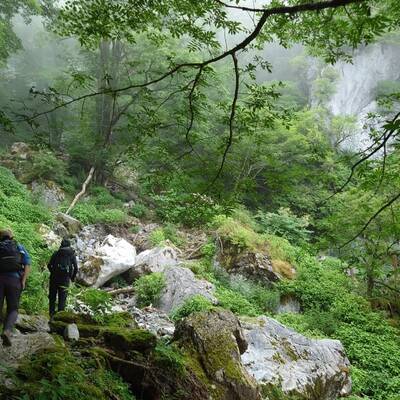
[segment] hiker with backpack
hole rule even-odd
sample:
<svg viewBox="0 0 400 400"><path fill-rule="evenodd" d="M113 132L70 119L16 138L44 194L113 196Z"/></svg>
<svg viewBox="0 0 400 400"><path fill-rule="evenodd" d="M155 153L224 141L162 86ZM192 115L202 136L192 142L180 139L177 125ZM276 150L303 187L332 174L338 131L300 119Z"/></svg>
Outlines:
<svg viewBox="0 0 400 400"><path fill-rule="evenodd" d="M74 251L71 247L71 242L67 239L63 239L60 248L52 256L48 264L48 268L50 272L49 297L49 309L50 319L54 316L56 308L56 302L58 296L58 305L57 310L62 312L65 308L68 293L68 289L70 282L75 280L78 270L77 259Z"/></svg>
<svg viewBox="0 0 400 400"><path fill-rule="evenodd" d="M29 255L25 248L14 240L13 233L10 229L0 230L0 318L3 322L3 331L1 335L4 346L11 346L12 342L12 331L16 322L18 315L19 302L22 291L25 287L30 270L31 260ZM7 310L5 318L3 320L3 313L4 299L7 304Z"/></svg>

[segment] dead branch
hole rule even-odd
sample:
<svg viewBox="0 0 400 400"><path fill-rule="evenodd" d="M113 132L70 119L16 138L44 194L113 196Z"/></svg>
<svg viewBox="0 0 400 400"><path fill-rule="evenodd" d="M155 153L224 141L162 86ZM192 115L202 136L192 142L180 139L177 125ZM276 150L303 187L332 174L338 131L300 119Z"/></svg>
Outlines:
<svg viewBox="0 0 400 400"><path fill-rule="evenodd" d="M135 292L135 288L130 286L131 287L128 287L112 290L106 292L112 296L114 296L122 294L126 294Z"/></svg>
<svg viewBox="0 0 400 400"><path fill-rule="evenodd" d="M86 190L88 185L91 181L93 177L95 171L95 167L93 166L92 166L88 175L82 186L82 188L80 192L76 195L68 209L67 208L66 214L68 215L82 196L86 193Z"/></svg>

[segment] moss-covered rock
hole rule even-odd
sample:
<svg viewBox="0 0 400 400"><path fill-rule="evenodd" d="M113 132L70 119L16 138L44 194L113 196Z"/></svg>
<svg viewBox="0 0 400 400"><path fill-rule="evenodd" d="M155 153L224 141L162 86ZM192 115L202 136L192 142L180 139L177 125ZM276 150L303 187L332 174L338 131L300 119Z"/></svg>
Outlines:
<svg viewBox="0 0 400 400"><path fill-rule="evenodd" d="M261 398L256 381L246 372L241 362L240 355L246 350L247 344L244 338L239 321L230 311L217 309L209 311L193 314L179 323L176 330L175 339L187 355L189 362L189 367L208 387L213 399L244 399L248 400Z"/></svg>
<svg viewBox="0 0 400 400"><path fill-rule="evenodd" d="M114 350L123 352L130 351L147 352L155 348L157 339L153 334L145 330L141 329L131 329L113 328L108 329L104 329L102 333L103 339L104 337L105 344L113 348Z"/></svg>
<svg viewBox="0 0 400 400"><path fill-rule="evenodd" d="M85 314L80 314L74 313L70 311L61 311L57 313L53 316L53 321L58 321L63 322L67 324L73 323L80 324L97 324L95 320L90 316Z"/></svg>

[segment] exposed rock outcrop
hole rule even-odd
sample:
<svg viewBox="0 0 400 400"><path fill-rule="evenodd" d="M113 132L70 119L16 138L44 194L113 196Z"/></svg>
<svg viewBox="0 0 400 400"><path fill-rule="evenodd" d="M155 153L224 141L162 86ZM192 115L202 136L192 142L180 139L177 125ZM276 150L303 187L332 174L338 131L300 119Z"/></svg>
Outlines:
<svg viewBox="0 0 400 400"><path fill-rule="evenodd" d="M32 151L31 147L26 143L24 142L16 142L14 143L13 143L10 149L10 152L13 157L19 159L24 160L28 160L29 156Z"/></svg>
<svg viewBox="0 0 400 400"><path fill-rule="evenodd" d="M270 390L281 390L284 394L297 396L296 398L307 400L333 400L341 396L349 395L351 391L351 381L349 375L349 362L345 354L342 344L338 340L323 339L319 340L307 338L300 334L286 327L273 319L265 317L260 317L252 322L242 322L248 346L247 350L242 356L242 361L249 373L262 385L265 395L271 394Z"/></svg>
<svg viewBox="0 0 400 400"><path fill-rule="evenodd" d="M292 265L285 261L272 259L269 254L267 248L256 251L244 250L228 241L220 242L218 253L215 261L231 275L239 275L244 277L267 285L271 283L279 281L285 278L291 279L295 274L295 270Z"/></svg>
<svg viewBox="0 0 400 400"><path fill-rule="evenodd" d="M57 208L65 199L65 192L55 183L51 181L42 182L34 181L30 185L32 193L38 197L45 205L51 208Z"/></svg>

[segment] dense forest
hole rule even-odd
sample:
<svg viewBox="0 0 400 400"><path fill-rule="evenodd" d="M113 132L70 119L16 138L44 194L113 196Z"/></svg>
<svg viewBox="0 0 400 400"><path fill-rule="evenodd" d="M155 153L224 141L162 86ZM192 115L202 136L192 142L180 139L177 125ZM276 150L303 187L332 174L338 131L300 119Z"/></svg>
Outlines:
<svg viewBox="0 0 400 400"><path fill-rule="evenodd" d="M12 347L0 346L0 399L85 399L126 400L197 399L332 400L343 396L350 399L400 400L400 135L400 2L396 0L155 0L1 0L0 9L0 229L11 229L33 260L22 298ZM80 268L75 282L69 287L67 308L48 319L49 259L64 238L71 240Z"/></svg>

